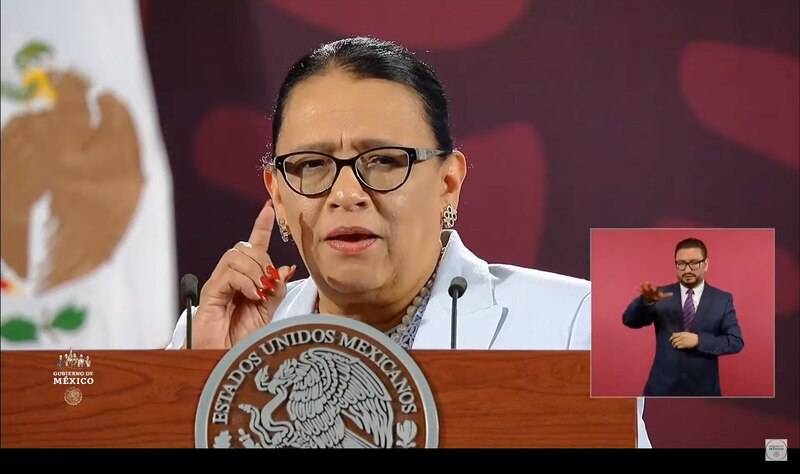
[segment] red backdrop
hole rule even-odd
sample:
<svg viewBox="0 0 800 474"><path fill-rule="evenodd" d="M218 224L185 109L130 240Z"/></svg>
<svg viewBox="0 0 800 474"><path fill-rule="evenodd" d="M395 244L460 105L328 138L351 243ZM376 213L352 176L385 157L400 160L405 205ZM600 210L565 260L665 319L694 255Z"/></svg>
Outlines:
<svg viewBox="0 0 800 474"><path fill-rule="evenodd" d="M243 0L232 2L190 0L162 2L141 0L144 30L162 130L174 179L178 264L175 281L190 271L205 282L224 251L248 234L266 196L258 165L269 144L270 116L277 90L290 65L314 46L346 35L368 34L405 43L439 73L452 103L451 123L457 146L465 152L471 165L460 204L457 227L468 246L483 259L589 278L589 229L593 227L743 227L776 229L776 399L648 399L644 417L654 447L761 447L765 438L789 438L789 446L800 445L800 343L800 133L800 3L796 0L603 0L469 0L339 1ZM299 265L295 279L308 275L296 249L275 235L270 250L273 261ZM723 287L718 262L713 264L711 281ZM745 357L752 349L752 330L745 326ZM631 331L631 336L648 341L647 333ZM678 206L688 195L694 198L691 206Z"/></svg>
<svg viewBox="0 0 800 474"><path fill-rule="evenodd" d="M646 281L661 286L677 282L677 277L673 262L675 245L684 238L695 237L703 240L708 249L707 284L732 293L737 316L745 345L741 353L720 357L720 380L724 396L774 396L774 331L775 325L774 286L774 231L770 229L757 230L669 229L614 230L593 229L591 235L592 321L592 396L641 396L654 357L655 345L654 329L652 325L639 329L631 329L622 324L622 313L638 294L639 283Z"/></svg>

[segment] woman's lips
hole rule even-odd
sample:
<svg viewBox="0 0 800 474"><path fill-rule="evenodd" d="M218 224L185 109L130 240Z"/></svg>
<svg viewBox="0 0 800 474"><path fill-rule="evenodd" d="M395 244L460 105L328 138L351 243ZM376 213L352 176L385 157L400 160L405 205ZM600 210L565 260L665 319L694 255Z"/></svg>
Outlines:
<svg viewBox="0 0 800 474"><path fill-rule="evenodd" d="M341 235L325 241L325 243L333 249L342 253L351 255L360 253L368 249L377 241L376 237L361 235L355 235L349 236Z"/></svg>
<svg viewBox="0 0 800 474"><path fill-rule="evenodd" d="M335 250L347 254L357 254L366 250L374 244L378 237L370 230L362 227L354 226L348 227L344 226L340 226L329 233L325 239L326 244Z"/></svg>

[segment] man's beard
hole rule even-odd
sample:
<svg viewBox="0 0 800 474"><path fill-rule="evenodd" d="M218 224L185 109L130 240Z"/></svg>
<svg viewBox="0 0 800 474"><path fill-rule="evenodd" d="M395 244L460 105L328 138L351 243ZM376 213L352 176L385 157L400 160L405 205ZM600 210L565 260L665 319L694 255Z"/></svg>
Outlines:
<svg viewBox="0 0 800 474"><path fill-rule="evenodd" d="M682 283L686 286L692 288L697 287L700 283L704 280L696 275L691 275L694 277L693 280L687 281L687 277L690 275L683 275L681 278Z"/></svg>

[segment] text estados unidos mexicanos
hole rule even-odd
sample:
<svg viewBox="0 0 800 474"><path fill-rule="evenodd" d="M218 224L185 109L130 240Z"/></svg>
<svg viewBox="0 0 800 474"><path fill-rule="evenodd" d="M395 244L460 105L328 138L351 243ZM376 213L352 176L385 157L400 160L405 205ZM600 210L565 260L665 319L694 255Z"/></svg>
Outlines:
<svg viewBox="0 0 800 474"><path fill-rule="evenodd" d="M79 385L94 384L93 371L53 371L53 384L70 385Z"/></svg>
<svg viewBox="0 0 800 474"><path fill-rule="evenodd" d="M418 409L415 403L415 396L411 385L398 368L397 364L386 354L372 344L356 336L349 336L344 333L339 333L339 345L350 349L363 355L389 377L392 386L396 392L401 405L401 412L405 414L416 413ZM227 424L230 407L236 392L245 379L245 375L257 369L264 361L258 351L251 351L245 359L240 360L238 368L230 372L217 395L213 409L212 422L216 424ZM331 329L325 330L317 329L312 331L306 330L301 330L288 333L270 339L266 342L259 345L260 352L268 356L287 348L294 346L312 343L319 344L331 344L336 341L337 331Z"/></svg>

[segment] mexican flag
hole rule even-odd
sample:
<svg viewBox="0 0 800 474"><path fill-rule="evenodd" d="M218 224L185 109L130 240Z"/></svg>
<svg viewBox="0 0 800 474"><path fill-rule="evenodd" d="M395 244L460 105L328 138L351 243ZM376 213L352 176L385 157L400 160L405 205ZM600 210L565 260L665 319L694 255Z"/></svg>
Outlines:
<svg viewBox="0 0 800 474"><path fill-rule="evenodd" d="M170 173L161 136L141 30L138 3L128 0L1 0L0 5L0 60L2 151L0 156L2 204L0 246L1 296L0 345L1 349L116 349L163 348L168 343L177 312L172 190Z"/></svg>

